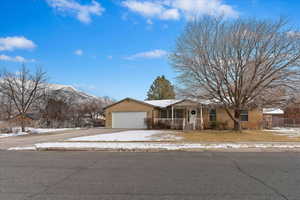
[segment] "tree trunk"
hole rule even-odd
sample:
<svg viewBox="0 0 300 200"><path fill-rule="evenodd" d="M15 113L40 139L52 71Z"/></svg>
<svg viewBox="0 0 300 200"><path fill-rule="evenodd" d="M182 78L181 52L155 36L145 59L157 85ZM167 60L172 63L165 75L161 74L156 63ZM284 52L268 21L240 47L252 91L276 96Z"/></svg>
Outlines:
<svg viewBox="0 0 300 200"><path fill-rule="evenodd" d="M240 115L241 111L239 109L235 109L234 112L234 130L236 131L240 131L241 133L242 129L240 119Z"/></svg>
<svg viewBox="0 0 300 200"><path fill-rule="evenodd" d="M21 131L24 132L25 132L25 118L24 114L21 114Z"/></svg>

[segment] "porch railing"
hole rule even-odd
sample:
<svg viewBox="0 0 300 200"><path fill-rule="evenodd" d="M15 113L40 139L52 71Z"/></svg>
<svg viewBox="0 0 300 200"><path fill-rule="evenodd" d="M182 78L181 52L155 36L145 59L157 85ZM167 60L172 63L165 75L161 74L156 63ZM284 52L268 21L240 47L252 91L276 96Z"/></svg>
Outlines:
<svg viewBox="0 0 300 200"><path fill-rule="evenodd" d="M202 129L203 125L201 123L201 118L196 118L195 121L188 121L187 119L183 118L154 118L153 121L152 128L161 129L179 129L177 130L188 129L192 130L195 129Z"/></svg>

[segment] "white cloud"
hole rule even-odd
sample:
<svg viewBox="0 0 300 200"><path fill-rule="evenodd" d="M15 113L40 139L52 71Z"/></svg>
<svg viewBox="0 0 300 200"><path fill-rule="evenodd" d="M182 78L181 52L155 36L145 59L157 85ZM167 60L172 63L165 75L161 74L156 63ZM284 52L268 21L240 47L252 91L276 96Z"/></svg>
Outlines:
<svg viewBox="0 0 300 200"><path fill-rule="evenodd" d="M168 5L172 6L182 11L188 18L190 17L202 15L217 16L232 17L236 17L238 16L238 12L233 9L230 5L224 4L222 0L171 0L173 1L168 0Z"/></svg>
<svg viewBox="0 0 300 200"><path fill-rule="evenodd" d="M3 54L1 55L0 53L0 60L4 61L15 62L19 62L23 63L28 62L35 62L35 60L33 59L25 59L24 57L20 56L14 56L16 57L8 56Z"/></svg>
<svg viewBox="0 0 300 200"><path fill-rule="evenodd" d="M147 18L155 18L165 20L177 20L184 16L187 18L190 18L196 16L206 15L213 16L236 17L238 16L238 12L233 9L230 5L223 3L223 0L148 0L144 1L136 0L123 0L122 5L130 10L139 14Z"/></svg>
<svg viewBox="0 0 300 200"><path fill-rule="evenodd" d="M164 20L170 20L175 19L175 20L180 18L180 14L178 9L168 9L166 10L161 14L160 18Z"/></svg>
<svg viewBox="0 0 300 200"><path fill-rule="evenodd" d="M107 58L111 60L112 58L113 60L113 56L107 56Z"/></svg>
<svg viewBox="0 0 300 200"><path fill-rule="evenodd" d="M178 19L179 15L173 14L177 12L173 10L175 9L169 9L164 6L161 2L149 1L148 1L126 0L124 1L123 1L122 5L132 11L140 14L148 18L152 18L169 19L174 19L174 20Z"/></svg>
<svg viewBox="0 0 300 200"><path fill-rule="evenodd" d="M83 55L83 50L79 49L77 50L76 51L75 49L74 54L79 56Z"/></svg>
<svg viewBox="0 0 300 200"><path fill-rule="evenodd" d="M166 56L168 53L168 52L163 50L157 49L158 50L154 50L145 52L138 53L127 57L124 59L131 60L132 60L140 58L152 59L159 58Z"/></svg>
<svg viewBox="0 0 300 200"><path fill-rule="evenodd" d="M91 17L92 15L96 15L100 16L104 11L104 8L96 0L92 0L91 3L87 5L83 5L79 3L75 0L46 0L50 6L54 8L63 13L68 13L72 15L75 15L77 19L83 23L87 24L91 22Z"/></svg>
<svg viewBox="0 0 300 200"><path fill-rule="evenodd" d="M6 37L0 38L0 51L12 51L18 49L32 49L36 47L36 46L33 41L29 40L22 36L16 36L12 37Z"/></svg>

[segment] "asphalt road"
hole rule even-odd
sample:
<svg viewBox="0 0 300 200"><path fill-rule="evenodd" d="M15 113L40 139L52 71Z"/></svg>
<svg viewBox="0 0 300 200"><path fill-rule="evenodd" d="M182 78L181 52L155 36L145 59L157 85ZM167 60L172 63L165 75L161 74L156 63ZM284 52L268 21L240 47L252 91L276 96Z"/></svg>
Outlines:
<svg viewBox="0 0 300 200"><path fill-rule="evenodd" d="M275 200L279 199L300 200L300 154L291 152L285 153L246 153L204 152L171 152L149 153L121 153L99 152L20 152L0 151L0 200L7 200L117 200L207 200Z"/></svg>

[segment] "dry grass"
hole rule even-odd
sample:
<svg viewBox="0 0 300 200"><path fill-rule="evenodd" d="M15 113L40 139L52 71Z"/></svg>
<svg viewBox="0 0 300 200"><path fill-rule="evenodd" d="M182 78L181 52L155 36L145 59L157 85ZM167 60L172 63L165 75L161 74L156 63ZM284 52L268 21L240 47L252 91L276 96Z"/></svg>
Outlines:
<svg viewBox="0 0 300 200"><path fill-rule="evenodd" d="M184 137L182 141L187 142L300 142L300 137L293 138L287 136L277 135L271 132L268 132L260 130L246 130L240 133L239 132L229 131L206 130L201 131L194 131L184 132L178 133L178 136Z"/></svg>

